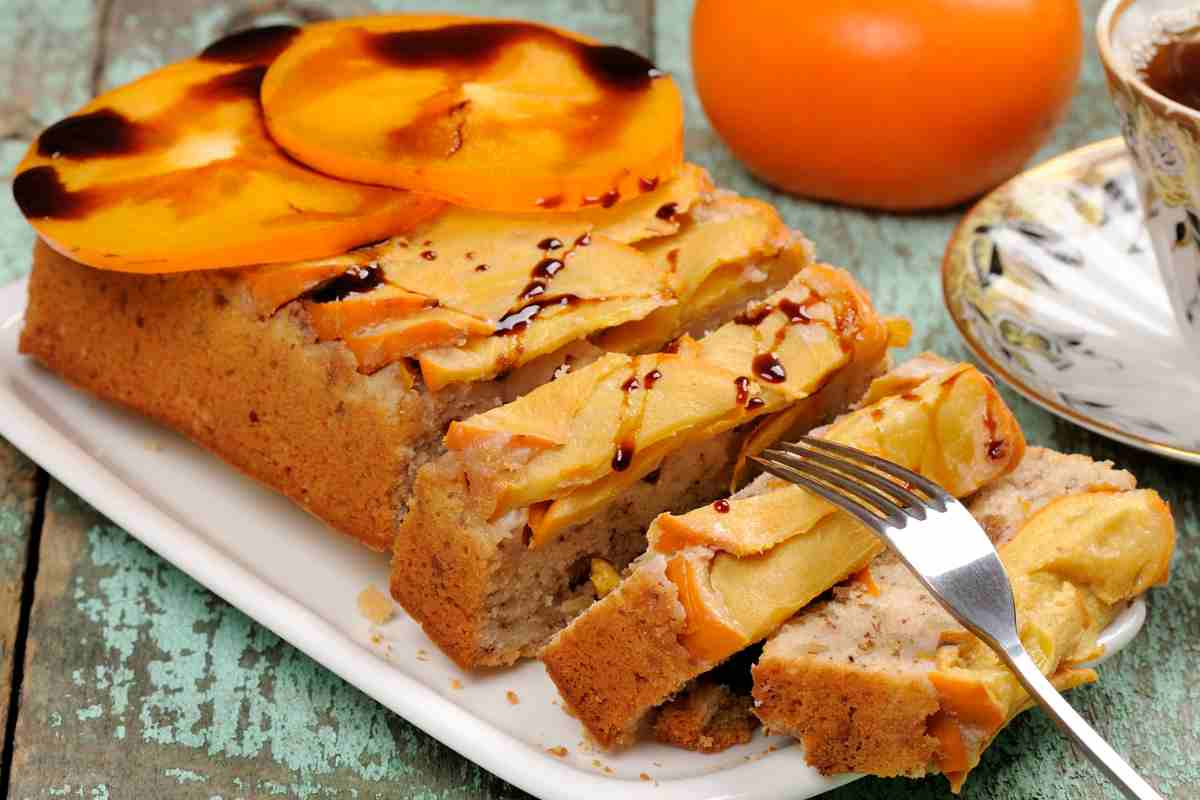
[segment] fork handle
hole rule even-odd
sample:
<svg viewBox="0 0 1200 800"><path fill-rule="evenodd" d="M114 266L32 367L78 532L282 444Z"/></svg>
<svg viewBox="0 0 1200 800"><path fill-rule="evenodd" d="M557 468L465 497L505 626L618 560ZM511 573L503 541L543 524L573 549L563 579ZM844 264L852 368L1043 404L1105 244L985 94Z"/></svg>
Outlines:
<svg viewBox="0 0 1200 800"><path fill-rule="evenodd" d="M1135 771L1073 708L1043 674L1024 648L1019 646L1011 649L1000 647L998 651L1032 697L1036 699L1043 709L1103 773L1132 800L1163 800L1156 790Z"/></svg>

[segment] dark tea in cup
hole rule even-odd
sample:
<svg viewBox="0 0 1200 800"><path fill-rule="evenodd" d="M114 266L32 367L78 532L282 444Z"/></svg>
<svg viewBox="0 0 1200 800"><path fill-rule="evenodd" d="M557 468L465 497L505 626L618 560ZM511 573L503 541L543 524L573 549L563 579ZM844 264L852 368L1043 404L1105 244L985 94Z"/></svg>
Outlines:
<svg viewBox="0 0 1200 800"><path fill-rule="evenodd" d="M1140 76L1151 89L1172 100L1196 110L1200 110L1200 29L1193 28L1187 31L1161 35L1162 41L1155 42L1148 62L1139 69Z"/></svg>

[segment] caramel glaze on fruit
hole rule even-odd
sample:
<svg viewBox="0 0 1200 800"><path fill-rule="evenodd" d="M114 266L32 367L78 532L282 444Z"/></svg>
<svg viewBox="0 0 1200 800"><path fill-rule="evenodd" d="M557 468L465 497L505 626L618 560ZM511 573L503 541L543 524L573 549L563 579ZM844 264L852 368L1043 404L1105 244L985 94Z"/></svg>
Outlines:
<svg viewBox="0 0 1200 800"><path fill-rule="evenodd" d="M802 304L787 298L780 300L777 309L769 304L762 304L749 309L735 317L735 323L756 327L776 309L783 314L791 325L806 325L816 322L805 310L825 300L820 294L813 292ZM751 364L751 371L758 379L768 383L782 383L787 380L787 374L783 365L772 351L782 343L788 333L785 325L777 331L772 347L764 350L760 347ZM744 395L748 395L748 381L744 386L741 382L745 378L738 378L738 402L751 411L763 405L761 401L754 403L755 398L747 402ZM845 336L847 320L838 317L835 331L838 335L839 343L844 352L850 352L854 346Z"/></svg>
<svg viewBox="0 0 1200 800"><path fill-rule="evenodd" d="M119 156L161 147L172 143L189 118L189 105L257 97L267 66L299 31L298 27L281 25L246 30L229 35L211 44L201 52L199 59L220 63L242 63L248 66L234 72L219 75L187 92L180 100L149 120L134 122L115 110L103 109L68 117L48 127L37 139L38 155L78 160ZM32 218L78 219L101 205L119 201L128 189L118 186L71 191L65 188L54 166L44 165L24 170L13 180L14 199L24 216Z"/></svg>
<svg viewBox="0 0 1200 800"><path fill-rule="evenodd" d="M300 31L299 27L288 25L275 25L248 29L233 33L208 45L199 55L202 60L226 63L268 63L276 58Z"/></svg>
<svg viewBox="0 0 1200 800"><path fill-rule="evenodd" d="M528 23L506 23L464 24L436 28L366 33L368 50L382 60L398 66L413 68L468 69L475 71L494 63L506 48L517 43L537 39L550 40L557 47L569 50L575 57L581 69L609 92L639 91L648 87L651 81L663 74L647 59L627 49L610 45L587 44L566 37L548 28Z"/></svg>
<svg viewBox="0 0 1200 800"><path fill-rule="evenodd" d="M559 256L547 256L538 261L531 270L531 280L521 292L514 305L498 322L493 336L506 336L522 332L543 310L556 306L576 304L581 298L571 294L549 295L548 290L551 282L567 265L569 259L577 248L589 246L592 240L587 232L578 237L569 250ZM562 249L564 243L556 237L547 237L538 243L538 249L545 252Z"/></svg>
<svg viewBox="0 0 1200 800"><path fill-rule="evenodd" d="M750 366L751 374L759 381L769 384L779 384L788 380L784 365L772 351L780 346L787 337L788 327L795 325L821 324L831 329L837 336L842 352L851 352L854 346L846 332L853 322L848 315L836 315L834 324L812 318L806 310L827 300L810 287L808 295L801 303L784 297L775 305L764 303L752 307L735 317L734 323L753 327L758 345ZM656 368L649 371L640 382L635 374L620 385L624 393L622 412L623 423L620 427L611 464L613 470L619 472L629 468L635 454L634 442L645 407L644 393L652 390L662 373ZM762 397L751 397L752 378L739 375L734 381L737 405L752 415L766 405ZM789 322L776 332L771 347L764 350L758 326L776 310ZM656 364L661 367L674 351L665 347ZM631 405L636 402L638 407L631 412ZM950 386L956 376L944 383Z"/></svg>
<svg viewBox="0 0 1200 800"><path fill-rule="evenodd" d="M562 129L581 150L595 148L599 141L613 138L622 127L622 121L632 113L636 99L658 78L665 74L643 56L619 46L583 43L546 27L528 23L469 23L433 28L363 33L367 52L383 63L404 68L445 70L460 83L493 64L512 46L538 40L571 53L581 70L601 89L601 98L580 108L572 124ZM434 148L429 154L449 158L462 146L463 128L468 102L464 100L431 107L432 113L422 113L413 121L391 132L391 141L399 150L408 151ZM582 198L582 204L610 208L620 200L620 193L614 189ZM547 210L558 206L563 198L542 198L537 205ZM657 186L657 177L643 178L638 185L648 191Z"/></svg>
<svg viewBox="0 0 1200 800"><path fill-rule="evenodd" d="M148 121L134 122L113 109L102 109L65 118L47 128L37 139L37 151L41 156L69 158L76 161L125 155L161 148L175 142L189 116L188 106L246 98L256 98L266 70L264 65L252 65L231 73L222 74L191 89L179 100ZM54 166L40 165L23 171L13 181L14 200L27 218L75 219L84 217L99 206L119 202L129 190L121 184L71 191L64 186Z"/></svg>
<svg viewBox="0 0 1200 800"><path fill-rule="evenodd" d="M362 267L353 267L341 275L309 291L304 297L312 302L321 303L339 302L352 295L366 293L384 284L385 280L382 268L376 262Z"/></svg>

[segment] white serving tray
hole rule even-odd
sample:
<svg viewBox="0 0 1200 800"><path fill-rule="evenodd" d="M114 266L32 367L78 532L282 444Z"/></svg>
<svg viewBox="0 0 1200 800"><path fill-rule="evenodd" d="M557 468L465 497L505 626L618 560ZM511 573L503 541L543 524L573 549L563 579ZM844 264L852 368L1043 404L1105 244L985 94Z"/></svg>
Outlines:
<svg viewBox="0 0 1200 800"><path fill-rule="evenodd" d="M247 478L189 441L147 420L75 391L16 352L27 285L23 279L0 289L0 433L76 493L184 572L373 698L487 770L545 800L609 799L614 800L807 799L854 779L853 775L825 778L805 764L800 747L787 738L757 735L751 743L714 755L701 755L646 742L616 756L586 746L579 724L559 708L556 691L538 661L482 674L463 673L438 651L415 622L402 613L384 626L372 626L357 612L356 597L369 583L387 591L387 557L365 551L272 491ZM1139 601L1122 614L1102 637L1110 655L1126 645L1142 626L1146 607ZM569 752L560 758L547 751L560 746ZM520 703L511 705L505 693L515 691Z"/></svg>

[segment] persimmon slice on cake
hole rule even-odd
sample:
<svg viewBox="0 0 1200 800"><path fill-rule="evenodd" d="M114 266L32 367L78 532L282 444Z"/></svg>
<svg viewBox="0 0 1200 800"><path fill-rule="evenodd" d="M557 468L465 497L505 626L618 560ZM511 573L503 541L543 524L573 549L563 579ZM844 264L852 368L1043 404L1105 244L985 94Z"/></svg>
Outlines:
<svg viewBox="0 0 1200 800"><path fill-rule="evenodd" d="M329 257L404 231L439 212L443 204L433 198L399 190L335 180L293 161L270 139L263 124L258 91L268 65L299 29L278 26L245 31L218 41L191 59L164 67L135 82L103 94L72 115L43 130L18 167L12 190L19 208L42 238L54 249L76 261L92 266L128 272L160 273Z"/></svg>
<svg viewBox="0 0 1200 800"><path fill-rule="evenodd" d="M275 140L301 162L339 178L430 192L457 205L499 211L566 211L592 206L610 206L635 197L674 177L682 165L682 100L674 82L643 57L619 47L599 44L579 35L532 23L441 15L391 15L311 25L289 44L269 70L261 91L267 125Z"/></svg>

